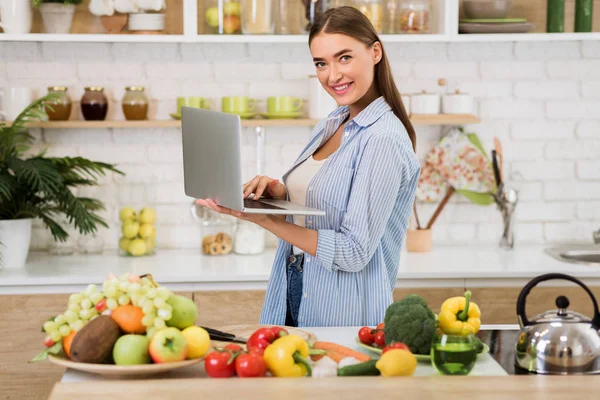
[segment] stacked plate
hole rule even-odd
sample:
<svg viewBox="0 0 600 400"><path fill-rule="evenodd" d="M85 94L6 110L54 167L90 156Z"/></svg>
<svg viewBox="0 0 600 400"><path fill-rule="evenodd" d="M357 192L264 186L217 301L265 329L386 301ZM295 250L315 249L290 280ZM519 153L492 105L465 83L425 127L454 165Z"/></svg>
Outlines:
<svg viewBox="0 0 600 400"><path fill-rule="evenodd" d="M165 13L130 13L129 16L128 27L129 31L140 31L159 32L164 31L165 27Z"/></svg>
<svg viewBox="0 0 600 400"><path fill-rule="evenodd" d="M459 33L487 34L494 33L526 33L535 29L535 25L526 21L528 20L524 18L503 18L499 19L493 18L488 19L461 19L459 22Z"/></svg>

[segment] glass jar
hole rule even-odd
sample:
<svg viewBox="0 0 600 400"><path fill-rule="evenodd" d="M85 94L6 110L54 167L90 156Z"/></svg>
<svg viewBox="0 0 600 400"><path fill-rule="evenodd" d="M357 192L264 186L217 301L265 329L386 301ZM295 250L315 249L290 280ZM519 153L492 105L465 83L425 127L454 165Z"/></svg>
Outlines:
<svg viewBox="0 0 600 400"><path fill-rule="evenodd" d="M245 34L273 34L275 27L275 7L274 9L275 1L273 0L242 0L242 32Z"/></svg>
<svg viewBox="0 0 600 400"><path fill-rule="evenodd" d="M301 16L301 29L303 33L308 33L315 22L327 9L334 7L337 3L341 4L341 0L302 0L303 12L299 13Z"/></svg>
<svg viewBox="0 0 600 400"><path fill-rule="evenodd" d="M78 241L78 249L80 253L89 254L101 254L104 248L104 241L101 236L98 235L98 233L89 233L91 234L82 235Z"/></svg>
<svg viewBox="0 0 600 400"><path fill-rule="evenodd" d="M398 25L399 25L398 8L400 0L383 0L384 8L385 10L383 24L383 33L388 34L394 34L399 32Z"/></svg>
<svg viewBox="0 0 600 400"><path fill-rule="evenodd" d="M149 102L145 92L145 88L141 86L130 86L126 88L126 92L122 100L122 107L126 120L147 120Z"/></svg>
<svg viewBox="0 0 600 400"><path fill-rule="evenodd" d="M69 224L69 219L63 214L59 215L54 218L55 222L59 224L62 228L69 236L63 241L52 239L48 245L48 252L53 255L72 255L76 251L77 243L80 233L70 222Z"/></svg>
<svg viewBox="0 0 600 400"><path fill-rule="evenodd" d="M85 120L89 120L100 121L105 120L108 109L108 101L104 93L104 87L86 87L85 92L81 100L81 110Z"/></svg>
<svg viewBox="0 0 600 400"><path fill-rule="evenodd" d="M234 236L234 253L242 255L260 254L264 252L265 246L265 230L256 224L245 220L237 220Z"/></svg>
<svg viewBox="0 0 600 400"><path fill-rule="evenodd" d="M382 0L356 0L354 6L356 8L366 15L371 22L375 29L377 33L383 33L383 21L384 21Z"/></svg>
<svg viewBox="0 0 600 400"><path fill-rule="evenodd" d="M71 114L72 106L72 102L67 92L67 88L63 86L53 86L48 88L48 94L54 94L58 97L46 103L52 108L46 107L46 112L50 121L64 121L69 120Z"/></svg>
<svg viewBox="0 0 600 400"><path fill-rule="evenodd" d="M289 35L294 34L300 34L301 32L300 20L298 17L298 13L304 14L304 7L299 8L300 3L292 2L288 0L279 0L276 17L276 34L285 34Z"/></svg>
<svg viewBox="0 0 600 400"><path fill-rule="evenodd" d="M398 32L401 33L417 33L415 34L429 33L430 29L429 25L431 18L431 0L402 0L399 6L399 23Z"/></svg>
<svg viewBox="0 0 600 400"><path fill-rule="evenodd" d="M239 34L242 32L241 27L241 4L239 0L205 0L204 19L204 28L206 34Z"/></svg>

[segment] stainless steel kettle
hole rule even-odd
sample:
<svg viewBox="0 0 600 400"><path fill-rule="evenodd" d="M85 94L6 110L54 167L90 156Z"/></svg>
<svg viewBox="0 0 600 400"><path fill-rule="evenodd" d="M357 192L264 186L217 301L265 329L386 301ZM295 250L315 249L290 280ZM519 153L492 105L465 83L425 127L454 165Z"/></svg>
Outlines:
<svg viewBox="0 0 600 400"><path fill-rule="evenodd" d="M550 273L536 277L532 280L522 289L517 302L517 314L521 331L516 344L515 361L515 367L532 373L565 375L578 374L600 374L600 336L598 331L600 326L600 315L597 302L593 294L587 286L577 279L569 275L558 273ZM594 315L591 319L577 312L568 311L569 301L566 296L557 296L556 301L557 309L548 311L537 315L530 321L525 314L527 296L534 287L542 282L556 279L567 280L576 283L586 291L592 300L594 308Z"/></svg>

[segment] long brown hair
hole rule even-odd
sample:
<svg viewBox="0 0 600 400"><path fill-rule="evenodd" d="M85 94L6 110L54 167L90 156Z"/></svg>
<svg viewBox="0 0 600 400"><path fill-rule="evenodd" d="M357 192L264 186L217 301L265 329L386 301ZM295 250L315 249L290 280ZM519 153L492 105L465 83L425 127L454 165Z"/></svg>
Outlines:
<svg viewBox="0 0 600 400"><path fill-rule="evenodd" d="M316 35L322 32L333 34L343 34L352 37L370 47L377 42L381 42L373 26L367 17L362 12L352 7L344 6L330 9L324 12L311 27L309 37L309 46ZM404 126L412 143L414 149L416 149L416 134L405 109L399 92L393 78L389 62L382 44L382 58L375 67L375 84L378 91L384 98L391 107L393 112L400 120Z"/></svg>

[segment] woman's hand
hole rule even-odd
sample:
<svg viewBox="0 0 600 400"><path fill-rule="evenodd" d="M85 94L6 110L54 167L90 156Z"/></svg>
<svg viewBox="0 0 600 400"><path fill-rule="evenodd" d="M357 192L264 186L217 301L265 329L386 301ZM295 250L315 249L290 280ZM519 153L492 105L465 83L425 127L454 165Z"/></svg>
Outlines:
<svg viewBox="0 0 600 400"><path fill-rule="evenodd" d="M202 206L210 209L221 214L230 215L234 217L249 221L260 225L267 221L270 215L264 214L258 214L246 213L235 210L217 205L212 199L197 199L196 203Z"/></svg>
<svg viewBox="0 0 600 400"><path fill-rule="evenodd" d="M267 176L258 176L243 185L243 190L244 198L247 198L250 194L254 193L254 199L259 200L263 193L268 198L283 200L285 200L287 196L287 188L276 179L271 178Z"/></svg>

